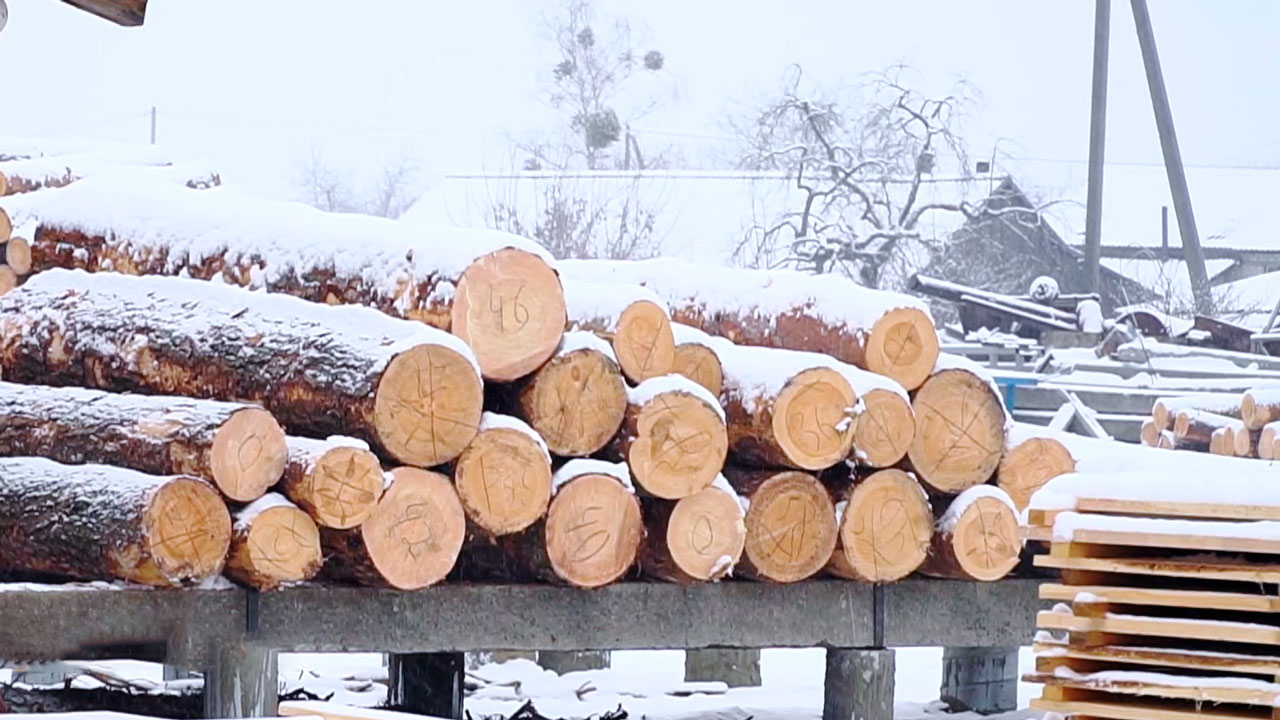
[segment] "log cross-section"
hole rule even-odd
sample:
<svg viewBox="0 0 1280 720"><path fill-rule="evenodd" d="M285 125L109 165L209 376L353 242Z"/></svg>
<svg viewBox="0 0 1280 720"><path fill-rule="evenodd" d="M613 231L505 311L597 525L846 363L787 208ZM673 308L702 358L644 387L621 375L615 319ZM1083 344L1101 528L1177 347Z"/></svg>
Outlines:
<svg viewBox="0 0 1280 720"><path fill-rule="evenodd" d="M278 494L271 493L250 504L236 515L225 574L238 582L261 591L273 590L285 585L308 580L319 571L322 559L319 533L316 525L307 514Z"/></svg>
<svg viewBox="0 0 1280 720"><path fill-rule="evenodd" d="M796 471L727 471L726 476L735 490L749 501L745 519L746 529L745 553L737 569L748 577L783 583L801 581L816 574L827 564L836 546L838 532L833 504L825 487L812 475Z"/></svg>
<svg viewBox="0 0 1280 720"><path fill-rule="evenodd" d="M922 482L938 493L953 494L986 482L997 468L1006 444L1006 416L1003 403L992 385L976 371L957 367L949 367L933 374L916 393L913 400L916 422L915 438L908 452L910 463Z"/></svg>
<svg viewBox="0 0 1280 720"><path fill-rule="evenodd" d="M593 454L605 446L621 427L627 403L625 381L608 345L589 332L575 331L566 334L562 346L551 360L515 388L515 400L509 403L511 411L530 425L543 437L553 454L568 457L580 457Z"/></svg>
<svg viewBox="0 0 1280 720"><path fill-rule="evenodd" d="M545 514L551 497L551 459L546 445L533 429L518 418L487 412L483 415L479 433L454 464L454 481L462 504L469 518L487 534L496 537L525 530Z"/></svg>
<svg viewBox="0 0 1280 720"><path fill-rule="evenodd" d="M288 498L323 527L342 529L357 527L369 517L382 494L385 480L378 458L359 440L337 436L322 440L294 437L287 438L288 456L280 488Z"/></svg>
<svg viewBox="0 0 1280 720"><path fill-rule="evenodd" d="M915 571L925 560L932 539L933 517L926 493L912 475L897 469L884 469L859 480L841 495L841 502L837 505L840 525L837 546L827 567L828 571L842 578L879 583L896 581Z"/></svg>
<svg viewBox="0 0 1280 720"><path fill-rule="evenodd" d="M670 375L647 380L628 393L628 405L621 430L608 449L613 458L626 461L636 482L648 493L658 498L677 499L691 495L710 485L724 466L728 448L725 418L718 399L692 381L680 376Z"/></svg>

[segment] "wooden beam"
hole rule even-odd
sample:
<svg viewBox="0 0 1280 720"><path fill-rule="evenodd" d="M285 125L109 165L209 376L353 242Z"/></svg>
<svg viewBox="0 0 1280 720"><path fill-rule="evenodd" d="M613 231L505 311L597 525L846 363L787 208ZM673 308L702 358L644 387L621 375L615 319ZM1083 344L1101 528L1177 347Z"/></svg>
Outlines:
<svg viewBox="0 0 1280 720"><path fill-rule="evenodd" d="M148 0L62 0L66 3L114 23L126 27L135 27L143 25L145 17Z"/></svg>

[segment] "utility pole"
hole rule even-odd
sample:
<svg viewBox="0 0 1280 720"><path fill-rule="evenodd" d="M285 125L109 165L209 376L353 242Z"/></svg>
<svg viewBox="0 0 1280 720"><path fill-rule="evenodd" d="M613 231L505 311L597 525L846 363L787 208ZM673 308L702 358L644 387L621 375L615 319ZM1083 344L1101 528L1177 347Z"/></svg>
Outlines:
<svg viewBox="0 0 1280 720"><path fill-rule="evenodd" d="M150 115L150 144L155 146L156 142L157 115L157 111L155 106L152 105Z"/></svg>
<svg viewBox="0 0 1280 720"><path fill-rule="evenodd" d="M1147 78L1165 166L1196 306L1198 312L1205 313L1210 311L1209 283L1174 125L1168 96L1162 73L1146 0L1130 0Z"/></svg>
<svg viewBox="0 0 1280 720"><path fill-rule="evenodd" d="M1089 289L1096 293L1100 292L1101 228L1101 214L1103 195L1103 186L1109 46L1109 29L1111 10L1110 0L1096 0L1092 79L1091 111L1085 239L1086 251L1086 264L1089 280Z"/></svg>

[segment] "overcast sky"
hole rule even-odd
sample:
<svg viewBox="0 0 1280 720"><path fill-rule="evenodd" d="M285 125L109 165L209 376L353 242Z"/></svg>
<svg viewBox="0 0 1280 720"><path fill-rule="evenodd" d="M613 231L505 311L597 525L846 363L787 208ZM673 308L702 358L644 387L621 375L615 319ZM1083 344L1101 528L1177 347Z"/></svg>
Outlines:
<svg viewBox="0 0 1280 720"><path fill-rule="evenodd" d="M0 135L64 135L146 143L149 107L159 108L159 142L177 153L210 159L233 180L261 193L288 196L299 164L313 149L354 174L370 173L391 156L405 152L423 166L425 175L512 169L510 136L527 136L550 120L536 93L552 62L538 31L544 0L360 0L151 0L145 28L124 30L53 0L9 0L11 18L0 38ZM665 53L673 91L664 110L637 123L649 142L681 142L695 158L706 136L724 135L724 114L777 88L788 64L800 63L808 76L833 89L892 63L908 63L932 88L944 88L961 76L980 88L984 99L968 129L972 154L989 155L994 145L1019 158L1054 161L1027 165L1031 185L1052 186L1068 174L1082 174L1087 154L1093 7L1087 0L980 2L853 2L781 3L774 0L598 0L601 13L624 13L644 41ZM1280 136L1276 131L1280 2L1153 0L1151 11L1185 160L1190 165L1280 165ZM1126 162L1158 162L1161 157L1128 3L1116 0L1113 8L1108 159Z"/></svg>

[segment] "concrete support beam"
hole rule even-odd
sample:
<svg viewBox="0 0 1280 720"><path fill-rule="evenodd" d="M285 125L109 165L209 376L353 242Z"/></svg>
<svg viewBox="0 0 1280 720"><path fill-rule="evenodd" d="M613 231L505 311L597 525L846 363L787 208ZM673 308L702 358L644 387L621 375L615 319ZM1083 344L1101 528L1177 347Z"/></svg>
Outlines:
<svg viewBox="0 0 1280 720"><path fill-rule="evenodd" d="M690 682L718 681L724 682L730 687L752 687L761 685L760 654L759 649L713 649L688 649L685 654L685 681Z"/></svg>
<svg viewBox="0 0 1280 720"><path fill-rule="evenodd" d="M389 704L398 711L441 718L463 718L463 679L465 668L465 654L458 652L444 653L391 654L389 658Z"/></svg>
<svg viewBox="0 0 1280 720"><path fill-rule="evenodd" d="M229 642L218 649L215 663L205 671L204 704L204 717L209 718L222 718L226 719L275 716L277 711L278 693L277 655L275 650L243 642Z"/></svg>
<svg viewBox="0 0 1280 720"><path fill-rule="evenodd" d="M570 650L568 651L540 651L537 657L538 663L542 668L553 671L561 675L571 672L588 670L604 669L610 667L610 652L606 650Z"/></svg>
<svg viewBox="0 0 1280 720"><path fill-rule="evenodd" d="M939 698L954 712L971 711L984 715L1017 710L1018 661L1019 647L945 647L943 657L943 675Z"/></svg>
<svg viewBox="0 0 1280 720"><path fill-rule="evenodd" d="M826 672L824 686L823 720L893 720L895 656L893 649L857 649L831 648L827 651Z"/></svg>

